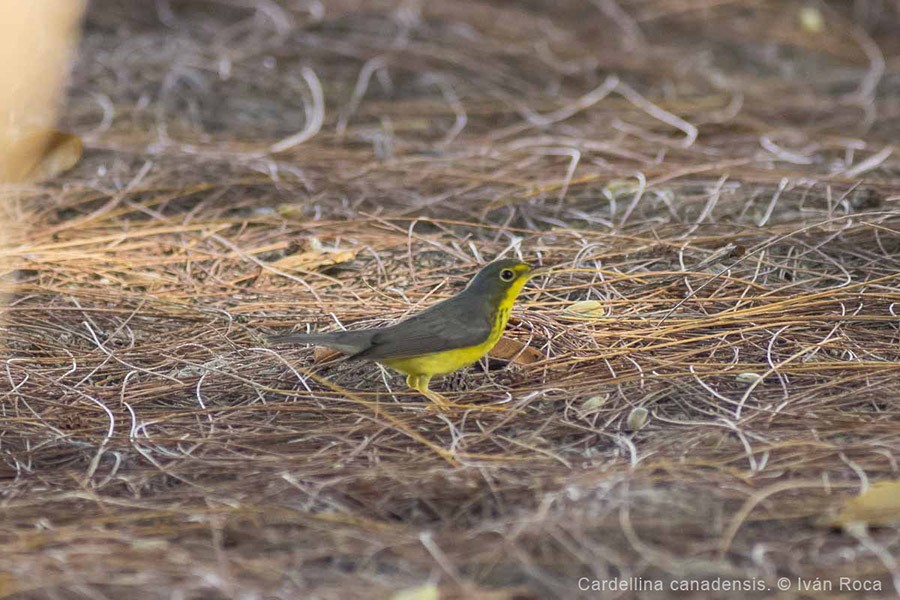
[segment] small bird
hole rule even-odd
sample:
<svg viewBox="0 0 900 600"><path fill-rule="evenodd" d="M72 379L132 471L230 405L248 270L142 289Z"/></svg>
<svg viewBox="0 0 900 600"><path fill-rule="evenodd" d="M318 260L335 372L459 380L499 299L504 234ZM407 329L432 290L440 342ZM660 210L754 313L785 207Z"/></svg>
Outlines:
<svg viewBox="0 0 900 600"><path fill-rule="evenodd" d="M298 333L270 338L271 343L292 343L320 345L337 350L348 355L350 359L363 359L376 361L406 375L406 384L443 408L451 406L443 396L429 389L429 383L433 376L446 374L474 363L491 350L500 338L509 318L511 307L527 281L537 273L526 263L511 259L500 259L483 267L461 292L391 326L358 330L306 334Z"/></svg>

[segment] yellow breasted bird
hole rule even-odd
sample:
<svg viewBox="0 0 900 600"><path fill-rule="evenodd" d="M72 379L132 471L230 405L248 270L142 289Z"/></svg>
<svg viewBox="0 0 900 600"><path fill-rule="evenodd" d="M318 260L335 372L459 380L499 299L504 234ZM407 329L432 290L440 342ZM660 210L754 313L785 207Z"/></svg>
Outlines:
<svg viewBox="0 0 900 600"><path fill-rule="evenodd" d="M394 325L361 330L306 334L292 334L271 338L270 342L312 344L332 348L348 355L350 359L366 359L381 363L406 375L406 384L440 406L448 406L447 399L428 388L432 376L446 374L474 363L490 351L498 341L507 324L511 308L526 282L536 274L528 264L513 259L502 259L489 264L480 270L463 291Z"/></svg>

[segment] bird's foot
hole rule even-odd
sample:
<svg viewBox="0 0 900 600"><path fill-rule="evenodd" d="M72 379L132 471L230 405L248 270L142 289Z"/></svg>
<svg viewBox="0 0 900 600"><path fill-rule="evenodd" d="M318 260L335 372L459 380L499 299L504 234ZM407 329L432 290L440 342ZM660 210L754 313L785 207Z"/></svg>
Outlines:
<svg viewBox="0 0 900 600"><path fill-rule="evenodd" d="M407 383L410 388L417 391L432 402L431 410L437 412L447 412L452 409L463 410L473 410L499 412L506 412L508 409L504 407L453 403L440 393L429 389L428 384L430 377L409 375L407 378Z"/></svg>
<svg viewBox="0 0 900 600"><path fill-rule="evenodd" d="M431 408L439 412L446 412L452 408L458 407L454 403L450 402L445 396L436 392L427 389L419 391L434 404Z"/></svg>
<svg viewBox="0 0 900 600"><path fill-rule="evenodd" d="M504 407L475 404L463 404L452 402L443 395L428 389L428 393L422 392L433 404L432 409L438 412L447 412L453 409L460 410L475 410L493 412L505 412L509 409Z"/></svg>

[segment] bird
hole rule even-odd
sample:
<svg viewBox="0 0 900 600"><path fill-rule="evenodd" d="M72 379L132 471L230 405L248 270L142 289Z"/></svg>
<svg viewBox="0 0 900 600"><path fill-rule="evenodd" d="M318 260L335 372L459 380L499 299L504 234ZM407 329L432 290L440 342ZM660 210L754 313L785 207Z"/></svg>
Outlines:
<svg viewBox="0 0 900 600"><path fill-rule="evenodd" d="M489 352L499 340L508 322L511 308L527 281L539 273L528 264L514 259L499 259L484 266L459 293L395 324L376 328L318 333L294 333L268 338L272 344L310 344L334 349L354 360L362 359L374 361L406 375L406 385L430 400L441 410L454 406L446 398L428 387L434 376L447 374L474 363Z"/></svg>

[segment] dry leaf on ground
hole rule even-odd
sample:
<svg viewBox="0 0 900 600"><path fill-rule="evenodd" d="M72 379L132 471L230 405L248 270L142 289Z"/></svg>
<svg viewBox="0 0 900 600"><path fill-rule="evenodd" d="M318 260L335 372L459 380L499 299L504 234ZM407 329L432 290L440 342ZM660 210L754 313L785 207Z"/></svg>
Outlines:
<svg viewBox="0 0 900 600"><path fill-rule="evenodd" d="M400 591L396 593L392 596L392 600L436 600L440 597L437 585L433 584L427 584L420 586Z"/></svg>
<svg viewBox="0 0 900 600"><path fill-rule="evenodd" d="M511 360L514 364L523 365L528 365L545 359L545 357L540 351L514 339L507 337L502 337L489 353L489 357L498 359Z"/></svg>
<svg viewBox="0 0 900 600"><path fill-rule="evenodd" d="M584 316L602 316L605 312L605 306L603 302L594 300L586 300L573 303L566 308L567 312L573 313Z"/></svg>
<svg viewBox="0 0 900 600"><path fill-rule="evenodd" d="M877 482L864 492L844 502L844 503L835 516L824 521L829 527L845 527L853 523L864 523L871 526L886 526L900 523L900 480Z"/></svg>
<svg viewBox="0 0 900 600"><path fill-rule="evenodd" d="M36 135L36 144L39 149L33 165L30 169L27 179L32 181L39 182L52 179L71 169L78 163L82 156L84 147L81 138L77 135L56 130L51 130Z"/></svg>
<svg viewBox="0 0 900 600"><path fill-rule="evenodd" d="M271 266L283 271L308 271L327 266L331 266L352 260L358 254L356 249L338 250L315 249L303 252L286 256L272 263Z"/></svg>

